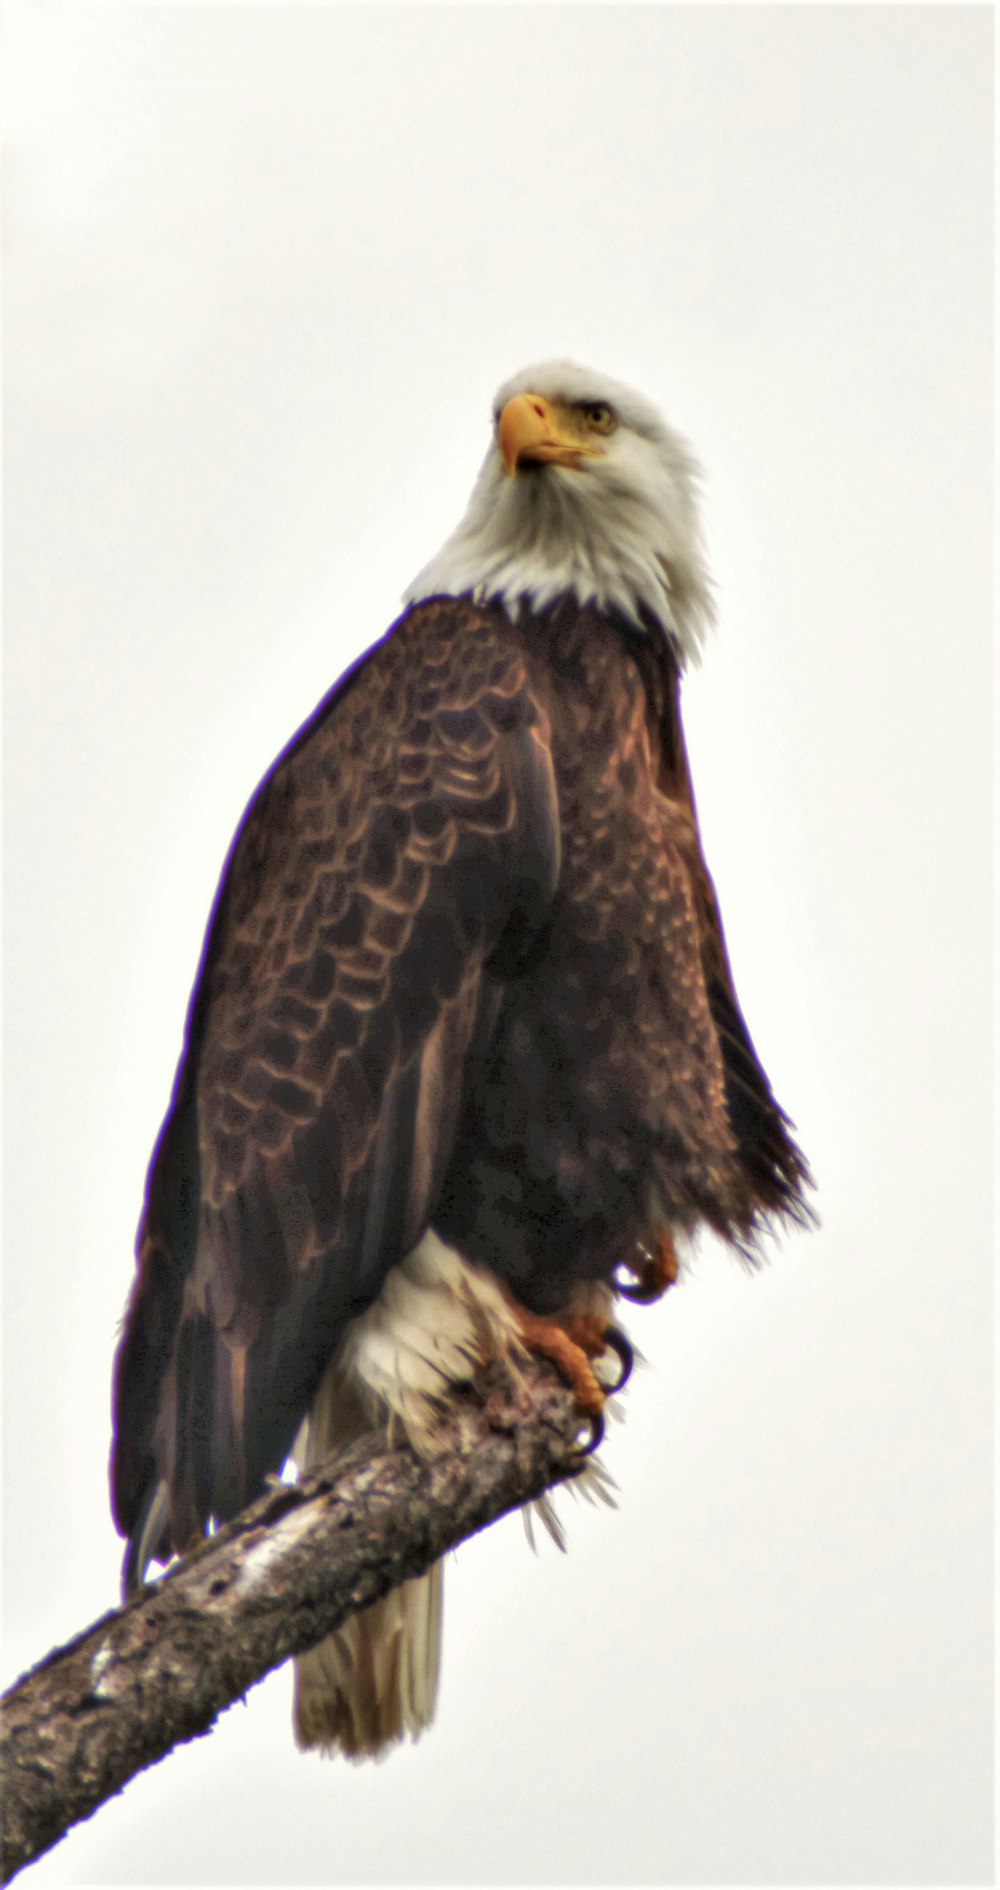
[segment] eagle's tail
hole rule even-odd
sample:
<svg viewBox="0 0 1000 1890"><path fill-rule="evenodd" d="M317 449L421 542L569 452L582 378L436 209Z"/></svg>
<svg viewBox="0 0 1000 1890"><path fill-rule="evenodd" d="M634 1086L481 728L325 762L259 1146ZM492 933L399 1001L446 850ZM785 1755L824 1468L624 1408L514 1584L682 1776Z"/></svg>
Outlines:
<svg viewBox="0 0 1000 1890"><path fill-rule="evenodd" d="M402 1585L359 1614L295 1662L294 1729L299 1747L339 1751L356 1760L378 1756L406 1735L416 1736L430 1724L435 1704L440 1656L443 1567L439 1561L427 1574Z"/></svg>
<svg viewBox="0 0 1000 1890"><path fill-rule="evenodd" d="M339 1751L356 1760L379 1756L407 1734L415 1737L429 1725L434 1711L440 1662L443 1568L439 1562L424 1576L408 1581L347 1621L331 1635L295 1660L294 1729L298 1746L331 1754ZM371 1420L357 1391L335 1365L326 1373L310 1412L300 1464L311 1469L371 1427Z"/></svg>
<svg viewBox="0 0 1000 1890"><path fill-rule="evenodd" d="M377 1424L407 1436L421 1453L433 1452L439 1402L449 1383L470 1377L481 1357L506 1355L520 1348L515 1315L496 1278L466 1262L429 1229L411 1253L391 1271L376 1302L348 1328L320 1386L310 1413L304 1450L295 1457L304 1467L313 1467ZM440 1660L443 1569L439 1562L423 1576L405 1583L347 1622L317 1647L296 1660L295 1730L300 1746L339 1750L356 1759L375 1756L408 1734L416 1737L430 1723L435 1706Z"/></svg>

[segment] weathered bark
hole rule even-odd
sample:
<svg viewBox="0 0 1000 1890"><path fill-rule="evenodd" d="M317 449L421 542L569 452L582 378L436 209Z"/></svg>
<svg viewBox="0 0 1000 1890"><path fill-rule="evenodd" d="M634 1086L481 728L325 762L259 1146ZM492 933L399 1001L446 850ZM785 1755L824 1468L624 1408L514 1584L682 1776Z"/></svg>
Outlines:
<svg viewBox="0 0 1000 1890"><path fill-rule="evenodd" d="M364 1438L297 1484L275 1486L157 1582L53 1653L19 1681L4 1698L0 1769L4 1811L3 1882L55 1843L65 1831L178 1743L209 1731L218 1713L274 1667L316 1643L348 1617L402 1582L427 1570L450 1546L576 1471L580 1420L572 1396L545 1365L530 1359L516 1384L505 1367L494 1364L450 1404L438 1453L422 1461L406 1446L387 1447L382 1438Z"/></svg>

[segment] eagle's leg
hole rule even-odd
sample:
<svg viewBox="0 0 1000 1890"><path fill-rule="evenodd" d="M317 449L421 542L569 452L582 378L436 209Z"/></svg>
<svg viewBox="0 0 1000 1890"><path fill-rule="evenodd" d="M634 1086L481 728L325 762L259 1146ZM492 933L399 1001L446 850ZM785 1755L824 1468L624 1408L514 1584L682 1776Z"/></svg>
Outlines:
<svg viewBox="0 0 1000 1890"><path fill-rule="evenodd" d="M679 1264L672 1234L666 1229L655 1237L651 1249L640 1247L634 1256L619 1264L631 1277L628 1283L617 1282L617 1289L623 1297L636 1304L648 1304L660 1298L667 1289L678 1280Z"/></svg>

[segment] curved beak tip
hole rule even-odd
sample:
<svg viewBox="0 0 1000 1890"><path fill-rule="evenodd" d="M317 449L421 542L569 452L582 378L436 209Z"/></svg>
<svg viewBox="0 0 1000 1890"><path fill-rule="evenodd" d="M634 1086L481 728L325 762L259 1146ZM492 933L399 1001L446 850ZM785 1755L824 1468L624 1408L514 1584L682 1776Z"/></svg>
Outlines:
<svg viewBox="0 0 1000 1890"><path fill-rule="evenodd" d="M534 449L550 440L550 420L548 403L542 397L519 393L507 401L501 413L498 428L498 443L507 475L512 476L516 471L519 460L531 457Z"/></svg>

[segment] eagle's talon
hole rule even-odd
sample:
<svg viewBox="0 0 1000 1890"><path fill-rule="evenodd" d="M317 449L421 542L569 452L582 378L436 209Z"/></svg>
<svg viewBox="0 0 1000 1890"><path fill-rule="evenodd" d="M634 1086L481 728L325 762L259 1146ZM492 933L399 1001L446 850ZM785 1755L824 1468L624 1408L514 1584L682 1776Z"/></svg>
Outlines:
<svg viewBox="0 0 1000 1890"><path fill-rule="evenodd" d="M648 1305L659 1299L678 1279L679 1267L673 1237L668 1231L657 1237L653 1248L639 1247L635 1258L620 1261L614 1275L615 1290L629 1302L638 1305Z"/></svg>
<svg viewBox="0 0 1000 1890"><path fill-rule="evenodd" d="M622 1390L631 1376L634 1365L634 1350L628 1338L621 1329L613 1325L609 1325L604 1334L605 1348L615 1352L621 1367L619 1376L615 1382L609 1385L602 1382L602 1387L607 1397L614 1396Z"/></svg>
<svg viewBox="0 0 1000 1890"><path fill-rule="evenodd" d="M631 1283L625 1285L616 1275L615 1284L616 1292L623 1298L635 1305L646 1305L654 1302L660 1295L660 1290L650 1285L642 1283L633 1277Z"/></svg>
<svg viewBox="0 0 1000 1890"><path fill-rule="evenodd" d="M577 1444L574 1454L577 1463L581 1466L596 1453L604 1439L605 1424L602 1412L583 1414L589 1427L589 1436L586 1441Z"/></svg>
<svg viewBox="0 0 1000 1890"><path fill-rule="evenodd" d="M635 1259L619 1260L614 1271L612 1282L615 1293L635 1304L647 1303L651 1296L650 1283L653 1266L653 1257L646 1247L640 1247Z"/></svg>

